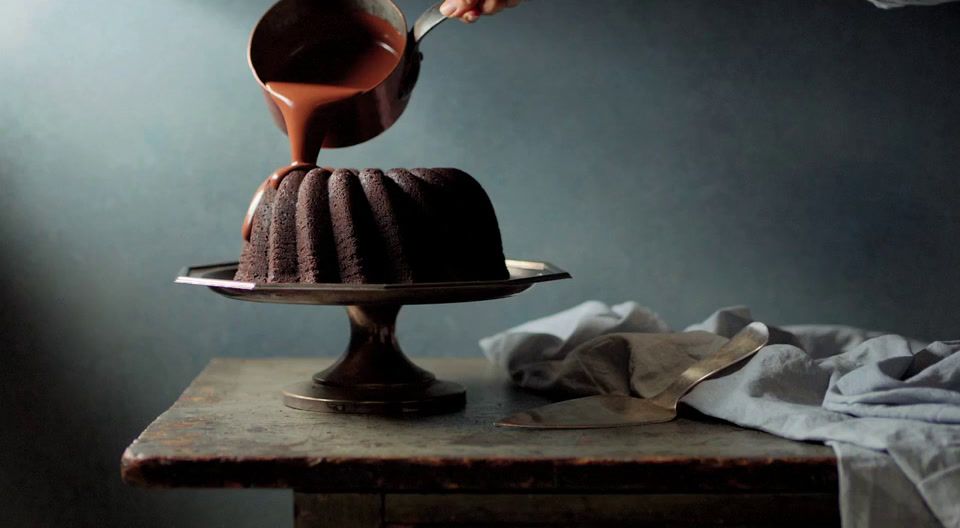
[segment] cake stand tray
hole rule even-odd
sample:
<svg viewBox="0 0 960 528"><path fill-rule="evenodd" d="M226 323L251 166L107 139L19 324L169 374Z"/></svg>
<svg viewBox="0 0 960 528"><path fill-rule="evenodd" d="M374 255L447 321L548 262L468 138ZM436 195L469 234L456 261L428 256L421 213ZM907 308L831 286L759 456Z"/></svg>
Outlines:
<svg viewBox="0 0 960 528"><path fill-rule="evenodd" d="M232 280L238 267L236 262L185 268L174 282L207 287L228 298L255 302L346 306L351 328L351 337L347 350L333 366L314 375L312 379L289 386L283 390L283 402L290 407L310 411L376 414L435 413L455 411L465 406L465 389L458 384L440 380L411 362L402 352L397 341L395 328L397 315L402 305L466 302L502 298L525 291L536 283L571 278L568 273L546 262L505 260L510 278L502 280L401 284L360 284L252 283Z"/></svg>

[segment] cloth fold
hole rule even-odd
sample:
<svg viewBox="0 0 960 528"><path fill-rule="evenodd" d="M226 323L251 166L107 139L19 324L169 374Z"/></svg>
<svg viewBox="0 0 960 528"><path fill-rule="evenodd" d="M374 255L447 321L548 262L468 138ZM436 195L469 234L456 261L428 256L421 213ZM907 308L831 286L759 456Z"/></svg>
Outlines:
<svg viewBox="0 0 960 528"><path fill-rule="evenodd" d="M951 2L956 0L868 0L873 4L878 7L886 9L910 6L931 6Z"/></svg>
<svg viewBox="0 0 960 528"><path fill-rule="evenodd" d="M682 400L704 414L795 440L823 441L837 452L841 485L841 516L845 527L915 525L960 527L960 341L935 342L928 345L907 338L843 326L805 325L771 328L771 342L751 360L717 378L704 381ZM719 310L702 322L675 333L656 313L631 301L610 307L598 301L590 301L554 315L538 319L480 341L488 359L505 368L518 385L564 398L611 393L649 397L659 392L690 364L712 353L753 319L746 306Z"/></svg>

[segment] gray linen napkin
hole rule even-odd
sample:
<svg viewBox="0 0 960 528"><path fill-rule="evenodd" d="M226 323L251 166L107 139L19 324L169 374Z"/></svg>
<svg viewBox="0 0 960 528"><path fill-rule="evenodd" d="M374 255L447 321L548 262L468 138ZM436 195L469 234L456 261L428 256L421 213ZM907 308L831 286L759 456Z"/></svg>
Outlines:
<svg viewBox="0 0 960 528"><path fill-rule="evenodd" d="M960 526L960 342L937 342L927 345L906 338L842 326L810 325L773 329L774 344L767 346L742 367L723 376L703 382L682 400L704 414L795 440L824 441L833 447L839 459L842 522L846 527ZM702 323L688 327L684 333L671 333L667 324L653 312L631 302L610 307L594 300L560 313L533 321L480 341L489 360L504 367L520 386L570 397L613 392L647 396L657 393L689 364L715 351L723 342L752 320L748 309L741 307L719 310Z"/></svg>
<svg viewBox="0 0 960 528"><path fill-rule="evenodd" d="M868 0L873 4L878 7L886 9L909 6L929 6L956 1L954 0Z"/></svg>

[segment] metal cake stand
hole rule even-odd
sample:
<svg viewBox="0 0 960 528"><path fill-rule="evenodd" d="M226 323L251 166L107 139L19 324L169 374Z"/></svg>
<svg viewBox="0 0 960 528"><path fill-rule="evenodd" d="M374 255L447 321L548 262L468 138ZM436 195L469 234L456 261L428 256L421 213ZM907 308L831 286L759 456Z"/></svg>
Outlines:
<svg viewBox="0 0 960 528"><path fill-rule="evenodd" d="M347 350L332 366L314 375L312 379L289 386L282 391L284 404L293 408L312 411L342 413L391 414L415 413L428 414L456 411L465 405L465 389L459 384L435 379L433 374L413 364L400 349L396 336L396 318L402 305L469 302L507 297L525 291L536 283L571 278L568 273L546 262L505 260L510 276L506 280L402 284L275 284L234 281L237 262L185 268L177 278L176 283L204 286L228 298L254 302L345 306L350 321L351 335Z"/></svg>

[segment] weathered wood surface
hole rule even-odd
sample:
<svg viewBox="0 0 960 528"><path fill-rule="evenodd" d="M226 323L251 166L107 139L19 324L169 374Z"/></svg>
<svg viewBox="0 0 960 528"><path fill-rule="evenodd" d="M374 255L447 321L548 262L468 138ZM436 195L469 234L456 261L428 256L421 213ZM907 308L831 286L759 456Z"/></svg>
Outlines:
<svg viewBox="0 0 960 528"><path fill-rule="evenodd" d="M283 407L279 391L284 385L307 378L330 361L311 359L214 359L169 410L151 424L123 455L122 474L127 483L159 487L272 487L314 492L557 492L696 493L703 492L776 493L837 493L836 460L828 447L795 442L699 417L661 424L615 429L571 431L538 431L496 428L492 422L502 416L548 402L543 398L515 389L499 371L481 359L424 359L417 362L443 378L463 383L468 389L468 406L463 412L431 417L386 417L313 413Z"/></svg>

